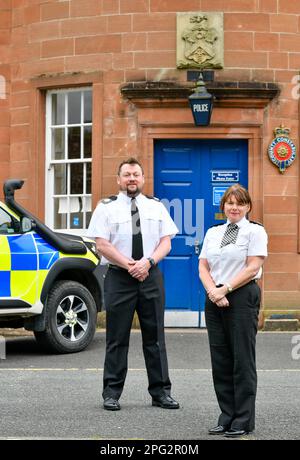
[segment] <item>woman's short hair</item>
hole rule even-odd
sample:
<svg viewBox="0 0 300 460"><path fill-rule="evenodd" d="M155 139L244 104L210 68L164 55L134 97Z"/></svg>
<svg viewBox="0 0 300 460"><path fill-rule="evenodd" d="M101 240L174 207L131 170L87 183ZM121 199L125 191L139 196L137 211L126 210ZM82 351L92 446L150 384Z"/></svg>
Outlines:
<svg viewBox="0 0 300 460"><path fill-rule="evenodd" d="M235 197L238 204L241 205L249 205L249 212L251 211L252 207L252 201L249 192L244 187L239 184L235 184L237 185L233 185L227 189L222 198L220 204L220 208L223 213L224 211L224 207L226 202L233 196Z"/></svg>

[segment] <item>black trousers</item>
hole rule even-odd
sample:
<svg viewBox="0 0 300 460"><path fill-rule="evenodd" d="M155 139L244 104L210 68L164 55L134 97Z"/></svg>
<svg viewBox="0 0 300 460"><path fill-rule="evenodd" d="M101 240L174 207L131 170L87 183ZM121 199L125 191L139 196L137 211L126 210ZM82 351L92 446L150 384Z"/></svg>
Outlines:
<svg viewBox="0 0 300 460"><path fill-rule="evenodd" d="M149 270L149 275L143 282L139 282L124 270L109 268L104 283L106 311L106 352L103 381L103 398L110 397L117 399L121 396L128 368L128 353L130 333L134 312L137 311L141 329L143 345L143 350L149 382L148 390L152 397L156 397L164 393L170 394L171 384L168 373L168 367L164 333L164 291L162 275L158 267L154 267Z"/></svg>
<svg viewBox="0 0 300 460"><path fill-rule="evenodd" d="M219 307L206 298L205 313L210 347L214 387L221 412L218 424L231 428L242 430L251 431L255 429L255 403L257 384L256 361L256 355L255 351L260 301L260 287L253 281L227 295L230 307Z"/></svg>

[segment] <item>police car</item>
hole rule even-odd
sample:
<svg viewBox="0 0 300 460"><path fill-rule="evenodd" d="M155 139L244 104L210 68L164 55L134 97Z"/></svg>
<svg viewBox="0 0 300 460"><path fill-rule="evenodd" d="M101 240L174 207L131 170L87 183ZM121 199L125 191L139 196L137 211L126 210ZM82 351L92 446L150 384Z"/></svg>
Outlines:
<svg viewBox="0 0 300 460"><path fill-rule="evenodd" d="M0 202L0 327L23 328L33 331L38 343L51 352L68 353L81 351L89 345L95 333L97 313L102 307L102 291L99 259L94 242L88 239L54 232L15 201L14 192L22 187L24 180L9 180L4 183L5 203Z"/></svg>

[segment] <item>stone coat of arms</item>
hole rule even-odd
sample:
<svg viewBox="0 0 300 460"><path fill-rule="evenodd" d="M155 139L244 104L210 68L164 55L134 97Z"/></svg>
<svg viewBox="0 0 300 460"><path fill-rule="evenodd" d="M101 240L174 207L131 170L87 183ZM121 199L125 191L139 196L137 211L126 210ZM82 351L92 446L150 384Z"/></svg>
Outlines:
<svg viewBox="0 0 300 460"><path fill-rule="evenodd" d="M223 68L224 54L223 21L223 13L177 13L177 68L200 68L204 69L215 68Z"/></svg>

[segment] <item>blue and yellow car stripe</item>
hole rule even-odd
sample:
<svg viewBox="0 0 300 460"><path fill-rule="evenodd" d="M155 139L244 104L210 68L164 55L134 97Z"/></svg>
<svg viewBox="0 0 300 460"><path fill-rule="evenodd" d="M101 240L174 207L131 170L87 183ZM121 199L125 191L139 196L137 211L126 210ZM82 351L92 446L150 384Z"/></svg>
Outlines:
<svg viewBox="0 0 300 460"><path fill-rule="evenodd" d="M21 299L32 305L40 298L40 294L45 280L53 264L60 258L69 257L69 255L60 252L44 240L41 236L34 232L27 233L29 234L11 235L0 235L0 297L7 297ZM77 255L74 257L89 259L97 265L98 261L96 257L90 252L84 255Z"/></svg>
<svg viewBox="0 0 300 460"><path fill-rule="evenodd" d="M10 280L11 266L11 262L10 247L7 237L2 236L4 237L0 237L0 297L10 297Z"/></svg>

